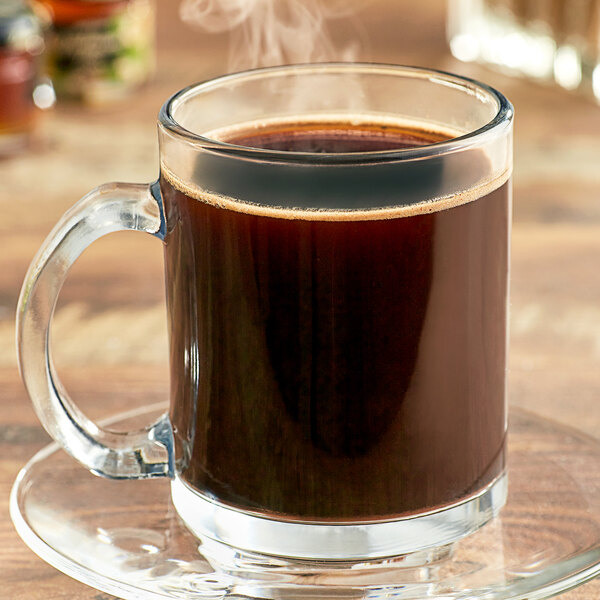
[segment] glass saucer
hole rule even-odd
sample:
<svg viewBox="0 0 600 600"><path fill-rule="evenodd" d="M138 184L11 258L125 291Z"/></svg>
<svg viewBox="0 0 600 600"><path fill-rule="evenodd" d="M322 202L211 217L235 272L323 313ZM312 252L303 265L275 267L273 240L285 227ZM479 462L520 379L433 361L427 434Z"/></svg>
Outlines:
<svg viewBox="0 0 600 600"><path fill-rule="evenodd" d="M394 600L434 598L441 600L547 598L589 580L600 572L600 442L576 431L519 410L510 411L508 502L498 517L476 533L452 545L385 560L360 564L282 560L239 553L230 549L199 543L182 525L171 504L169 480L115 481L100 479L85 471L54 444L43 449L22 469L11 494L11 516L22 539L40 557L64 573L99 590L130 600L217 600L221 598L319 600L323 598ZM165 408L156 406L111 419L114 430L149 420Z"/></svg>

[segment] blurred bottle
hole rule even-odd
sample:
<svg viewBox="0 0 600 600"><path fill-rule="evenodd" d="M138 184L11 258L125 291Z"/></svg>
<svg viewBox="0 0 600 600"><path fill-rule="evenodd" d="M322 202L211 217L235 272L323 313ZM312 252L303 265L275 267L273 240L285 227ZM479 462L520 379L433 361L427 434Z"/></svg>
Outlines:
<svg viewBox="0 0 600 600"><path fill-rule="evenodd" d="M40 107L44 109L52 106L55 98L51 84L43 79L42 56L45 47L43 24L40 18L24 0L1 0L0 5L0 156L11 154L25 147L28 143L35 126Z"/></svg>
<svg viewBox="0 0 600 600"><path fill-rule="evenodd" d="M49 41L48 68L59 98L66 98L79 101L89 105L101 105L108 104L126 97L134 90L149 80L155 70L155 8L153 0L39 0L49 11L52 22L52 34Z"/></svg>
<svg viewBox="0 0 600 600"><path fill-rule="evenodd" d="M509 71L538 79L554 81L566 89L583 91L592 94L600 102L600 0L449 0L448 23L448 36L452 53L461 60L470 61L475 60L482 61Z"/></svg>

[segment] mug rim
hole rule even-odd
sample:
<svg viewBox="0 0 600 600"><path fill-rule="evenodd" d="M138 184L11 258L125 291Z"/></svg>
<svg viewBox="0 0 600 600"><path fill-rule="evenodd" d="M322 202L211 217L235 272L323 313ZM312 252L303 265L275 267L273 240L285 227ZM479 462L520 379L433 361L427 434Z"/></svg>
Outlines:
<svg viewBox="0 0 600 600"><path fill-rule="evenodd" d="M338 164L342 165L417 160L444 155L483 145L511 127L514 115L514 109L510 101L495 88L471 78L437 69L394 64L361 62L328 62L324 63L306 63L268 67L246 70L220 76L189 85L172 95L161 107L158 118L159 125L176 138L201 149L246 159L289 163L320 164ZM497 110L493 118L477 129L450 139L414 147L386 150L344 153L326 153L264 149L234 144L193 132L179 123L173 114L178 105L203 92L237 82L272 76L311 72L333 73L352 72L357 73L401 75L418 79L428 79L433 83L463 90L466 95L479 97L483 94L497 103Z"/></svg>

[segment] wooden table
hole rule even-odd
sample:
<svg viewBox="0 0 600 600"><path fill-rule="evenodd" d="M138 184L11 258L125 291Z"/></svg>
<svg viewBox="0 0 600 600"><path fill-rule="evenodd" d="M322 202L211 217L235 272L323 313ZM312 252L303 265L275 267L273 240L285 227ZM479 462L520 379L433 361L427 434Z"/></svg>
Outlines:
<svg viewBox="0 0 600 600"><path fill-rule="evenodd" d="M437 67L482 79L502 90L513 101L517 112L515 154L510 386L511 403L567 423L593 435L600 435L600 165L600 106L557 89L513 79L478 66L459 63L449 55L444 38L444 1L417 3L406 0L371 0L360 15L361 26L371 39L370 46L359 51L356 58ZM111 600L109 596L81 584L47 566L20 541L8 517L8 493L20 467L48 441L31 408L18 375L14 347L14 316L18 292L29 261L55 221L75 200L96 185L110 180L151 181L156 177L158 157L154 122L161 102L183 85L227 71L226 37L211 36L186 27L177 17L177 2L159 1L159 63L155 81L123 106L96 111L61 106L46 118L38 143L30 153L0 163L0 432L0 597L15 600ZM155 240L135 234L116 234L97 243L79 260L62 293L53 329L56 363L67 388L91 417L97 418L167 397L166 338L161 245ZM600 585L594 581L563 596L567 599L598 598Z"/></svg>

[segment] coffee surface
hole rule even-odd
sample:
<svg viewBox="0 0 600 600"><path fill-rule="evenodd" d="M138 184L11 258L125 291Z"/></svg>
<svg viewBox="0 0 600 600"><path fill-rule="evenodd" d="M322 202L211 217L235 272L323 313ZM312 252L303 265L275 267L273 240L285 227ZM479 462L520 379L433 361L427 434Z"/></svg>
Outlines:
<svg viewBox="0 0 600 600"><path fill-rule="evenodd" d="M242 146L290 152L333 153L379 152L411 148L448 140L447 135L434 131L415 130L414 128L372 123L352 124L308 122L302 124L273 125L232 137L226 137L224 141Z"/></svg>
<svg viewBox="0 0 600 600"><path fill-rule="evenodd" d="M263 214L225 209L206 200L201 191L185 190L163 175L161 183L167 217L166 272L171 348L172 416L182 479L206 495L242 509L306 520L327 521L389 519L459 502L492 482L504 470L506 321L509 218L509 196L507 183L481 198L444 210L385 219L322 220L277 218L277 212ZM254 131L226 141L275 149L333 152L374 151L440 141L428 133L388 131L384 127L347 129L333 128ZM276 191L285 206L287 187L280 183Z"/></svg>

